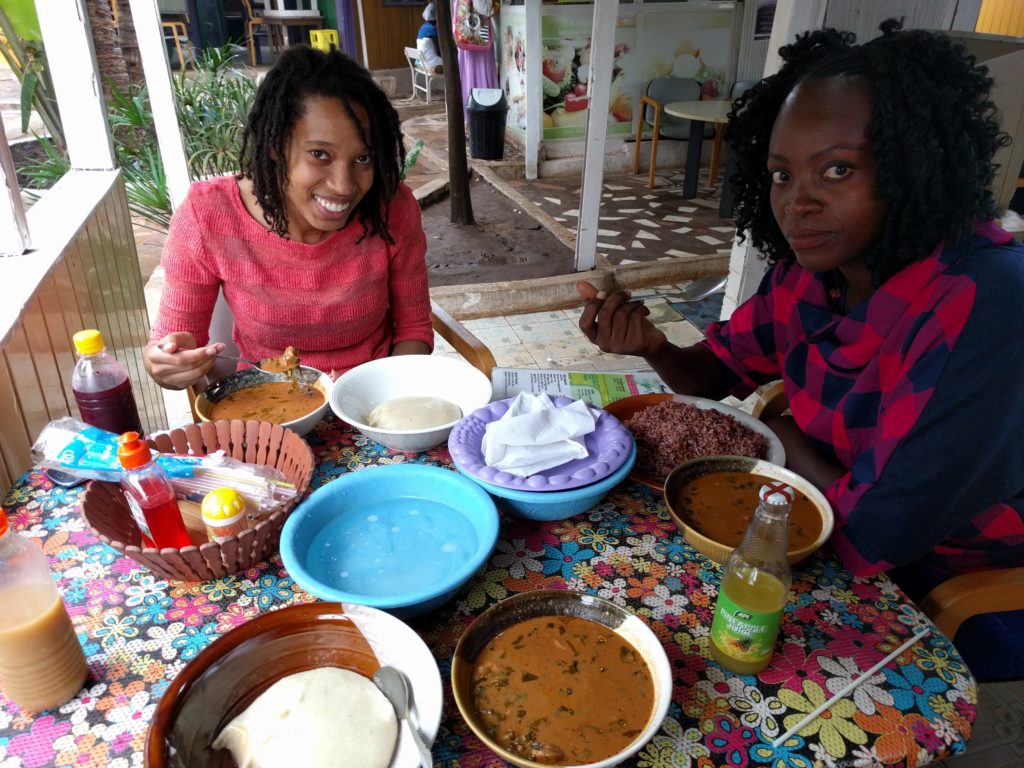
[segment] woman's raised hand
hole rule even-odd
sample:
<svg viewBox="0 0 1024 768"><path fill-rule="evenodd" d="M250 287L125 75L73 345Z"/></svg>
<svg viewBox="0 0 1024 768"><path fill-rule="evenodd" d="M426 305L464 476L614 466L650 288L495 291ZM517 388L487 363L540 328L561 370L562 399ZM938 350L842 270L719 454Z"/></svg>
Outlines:
<svg viewBox="0 0 1024 768"><path fill-rule="evenodd" d="M586 303L578 324L584 335L603 352L615 354L648 357L663 351L668 343L665 334L646 318L651 311L640 301L632 301L628 291L620 290L608 295L585 280L577 283L577 290Z"/></svg>
<svg viewBox="0 0 1024 768"><path fill-rule="evenodd" d="M195 339L190 332L174 332L151 344L146 349L144 355L145 368L150 375L160 386L170 389L184 389L196 383L209 372L215 362L214 355L224 352L225 344L217 342L198 349Z"/></svg>

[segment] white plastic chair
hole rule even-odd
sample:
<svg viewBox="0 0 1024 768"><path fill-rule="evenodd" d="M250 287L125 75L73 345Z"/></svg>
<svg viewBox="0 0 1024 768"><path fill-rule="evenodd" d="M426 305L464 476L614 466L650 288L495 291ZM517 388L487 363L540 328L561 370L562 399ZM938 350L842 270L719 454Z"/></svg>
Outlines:
<svg viewBox="0 0 1024 768"><path fill-rule="evenodd" d="M426 104L431 104L432 94L432 82L436 79L440 79L444 84L444 75L429 71L422 64L419 51L416 47L404 47L404 53L410 68L410 72L413 91L410 101L417 100L417 91L423 91Z"/></svg>

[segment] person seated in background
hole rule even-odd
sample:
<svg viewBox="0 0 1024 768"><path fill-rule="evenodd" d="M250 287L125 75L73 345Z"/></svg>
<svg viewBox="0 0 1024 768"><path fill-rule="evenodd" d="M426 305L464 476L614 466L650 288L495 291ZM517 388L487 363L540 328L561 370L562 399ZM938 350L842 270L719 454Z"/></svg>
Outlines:
<svg viewBox="0 0 1024 768"><path fill-rule="evenodd" d="M425 70L439 74L443 73L443 62L439 52L438 32L435 23L435 7L434 2L429 2L425 8L422 15L424 20L417 33L417 49L420 53L422 66Z"/></svg>
<svg viewBox="0 0 1024 768"><path fill-rule="evenodd" d="M605 352L642 356L676 392L718 398L731 394L743 399L765 383L782 378L791 412L768 423L784 444L788 466L823 490L836 513L833 547L856 576L888 571L914 600L955 573L1024 564L1024 317L1024 249L994 221L993 154L1009 140L1000 130L989 94L992 81L969 53L942 34L902 29L890 19L878 38L857 46L852 34L831 29L810 32L780 50L785 66L734 102L725 134L736 157L736 230L766 256L770 266L755 295L736 309L728 320L710 326L703 342L681 349L647 319L648 310L622 290L607 296L585 282L578 284L585 306L579 325L588 338ZM977 675L992 679L1024 675L1019 612L972 618L957 635L957 646ZM1018 650L1005 657L991 651L1001 642ZM974 621L978 640L963 634Z"/></svg>
<svg viewBox="0 0 1024 768"><path fill-rule="evenodd" d="M400 178L405 154L397 113L367 70L338 51L323 53L304 45L287 49L259 86L245 129L240 155L240 174L195 182L173 216L162 256L165 285L144 358L145 368L158 385L180 389L195 384L210 370L223 343L209 343L208 330L218 293L221 289L234 317L234 339L242 356L254 360L278 356L288 345L300 349L303 364L338 374L366 361L391 355L432 352L433 337L420 205Z"/></svg>

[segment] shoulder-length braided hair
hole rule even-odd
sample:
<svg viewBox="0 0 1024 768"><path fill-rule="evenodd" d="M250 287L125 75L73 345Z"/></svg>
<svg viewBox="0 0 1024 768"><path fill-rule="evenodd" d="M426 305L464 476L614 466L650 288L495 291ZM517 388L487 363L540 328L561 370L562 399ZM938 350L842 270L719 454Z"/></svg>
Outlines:
<svg viewBox="0 0 1024 768"><path fill-rule="evenodd" d="M363 236L379 236L388 242L393 242L388 226L387 215L388 204L397 191L405 156L397 112L366 69L335 49L327 53L305 46L295 46L287 49L259 86L245 129L239 158L242 177L251 179L255 196L272 231L283 237L287 236L288 225L285 192L288 181L287 146L296 122L302 116L308 97L319 96L338 99L355 125L362 140L370 147L375 181L354 212L363 226ZM363 125L353 108L354 103L364 106L369 125Z"/></svg>
<svg viewBox="0 0 1024 768"><path fill-rule="evenodd" d="M736 193L736 223L738 232L766 256L770 264L795 258L773 215L769 198L771 184L767 160L771 131L783 102L799 83L821 78L846 78L867 87L874 105L868 132L875 160L877 196L886 207L878 238L864 258L876 287L910 263L923 259L941 242L956 246L969 238L975 218L993 218L997 210L990 189L994 175L993 154L1010 139L999 130L995 107L988 94L992 81L971 54L944 34L904 29L892 18L881 25L882 36L856 46L854 34L827 28L802 35L779 51L785 63L777 74L764 79L733 103L725 135L737 162L737 172L730 178Z"/></svg>

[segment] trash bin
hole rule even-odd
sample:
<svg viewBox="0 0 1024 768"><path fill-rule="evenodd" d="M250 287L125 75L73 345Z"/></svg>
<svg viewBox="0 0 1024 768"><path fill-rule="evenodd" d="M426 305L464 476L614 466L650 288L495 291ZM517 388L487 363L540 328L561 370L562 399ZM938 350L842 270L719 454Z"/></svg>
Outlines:
<svg viewBox="0 0 1024 768"><path fill-rule="evenodd" d="M500 161L503 157L505 125L507 112L507 103L503 89L473 88L467 106L469 128L470 154L474 158Z"/></svg>

